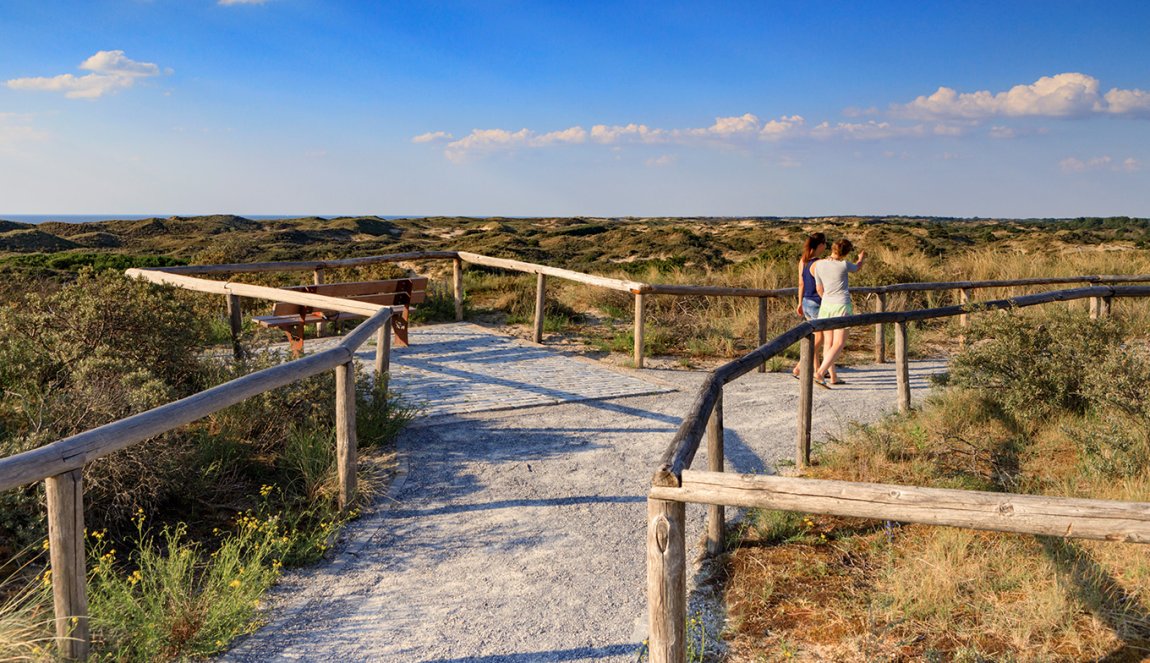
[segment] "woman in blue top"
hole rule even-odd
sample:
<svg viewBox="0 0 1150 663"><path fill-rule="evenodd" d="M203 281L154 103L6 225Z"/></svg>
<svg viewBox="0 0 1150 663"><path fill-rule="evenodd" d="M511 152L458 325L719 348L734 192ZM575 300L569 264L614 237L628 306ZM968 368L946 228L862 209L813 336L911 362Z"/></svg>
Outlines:
<svg viewBox="0 0 1150 663"><path fill-rule="evenodd" d="M818 232L812 234L805 240L799 262L798 298L799 302L796 312L801 317L807 320L818 318L821 304L821 297L816 287L815 279L811 272L812 265L822 256L826 249L826 238L824 233ZM823 346L822 332L815 332L815 349L816 353L815 366L819 365L817 357L818 350ZM794 377L799 378L800 366L797 362L792 372ZM832 382L836 381L837 377L832 369Z"/></svg>

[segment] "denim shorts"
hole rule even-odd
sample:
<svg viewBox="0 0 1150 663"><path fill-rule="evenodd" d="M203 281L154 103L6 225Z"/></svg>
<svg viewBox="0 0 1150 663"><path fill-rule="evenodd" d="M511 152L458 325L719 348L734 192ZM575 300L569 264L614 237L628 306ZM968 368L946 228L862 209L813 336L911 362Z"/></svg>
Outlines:
<svg viewBox="0 0 1150 663"><path fill-rule="evenodd" d="M817 319L819 315L820 303L812 299L804 297L801 301L804 319L809 320Z"/></svg>

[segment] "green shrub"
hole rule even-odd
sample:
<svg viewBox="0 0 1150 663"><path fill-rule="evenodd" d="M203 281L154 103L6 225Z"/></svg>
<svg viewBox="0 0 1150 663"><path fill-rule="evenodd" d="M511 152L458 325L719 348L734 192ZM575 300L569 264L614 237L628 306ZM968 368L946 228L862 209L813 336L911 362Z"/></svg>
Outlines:
<svg viewBox="0 0 1150 663"><path fill-rule="evenodd" d="M1087 370L1083 393L1091 405L1091 415L1079 424L1068 429L1068 435L1080 444L1088 468L1108 477L1132 477L1144 474L1150 467L1150 401L1147 397L1147 387L1150 383L1150 358L1145 349L1124 345L1112 349L1108 355Z"/></svg>
<svg viewBox="0 0 1150 663"><path fill-rule="evenodd" d="M202 657L221 651L232 638L250 628L261 595L275 582L282 564L281 557L291 541L274 519L260 520L247 516L241 517L235 533L224 538L217 549L207 556L200 545L188 540L184 525L162 528L159 542L143 527L143 515L139 515L133 549L123 565L109 541L98 531L89 537L89 603L95 660L136 661L177 660Z"/></svg>
<svg viewBox="0 0 1150 663"><path fill-rule="evenodd" d="M971 346L952 360L951 383L959 386L980 389L1001 404L1006 411L1019 418L1035 420L1054 412L1084 413L1090 404L1086 389L1087 375L1122 343L1123 337L1122 327L1112 319L1089 320L1084 314L1052 309L1038 316L1004 312L976 317L968 335Z"/></svg>
<svg viewBox="0 0 1150 663"><path fill-rule="evenodd" d="M0 456L10 455L93 428L195 392L202 386L203 364L198 353L203 329L181 298L171 296L168 288L128 280L118 274L83 271L77 281L50 292L28 290L0 320L0 385L6 396L0 404ZM178 483L187 449L170 435L153 442L132 447L90 464L85 471L86 499L102 517L123 519L134 506L153 504ZM43 519L35 486L3 493L0 540L17 550L43 535Z"/></svg>

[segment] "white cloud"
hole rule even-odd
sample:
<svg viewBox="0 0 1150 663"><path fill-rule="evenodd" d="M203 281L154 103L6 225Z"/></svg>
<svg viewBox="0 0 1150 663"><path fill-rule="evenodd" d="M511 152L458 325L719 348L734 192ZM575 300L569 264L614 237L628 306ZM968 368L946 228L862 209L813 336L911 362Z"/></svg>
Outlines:
<svg viewBox="0 0 1150 663"><path fill-rule="evenodd" d="M802 130L805 123L804 117L797 115L783 116L776 120L769 121L762 126L759 133L760 137L769 140L775 140L793 135Z"/></svg>
<svg viewBox="0 0 1150 663"><path fill-rule="evenodd" d="M34 127L29 123L30 119L28 116L14 113L0 113L0 149L12 147L20 143L39 141L48 138L47 133Z"/></svg>
<svg viewBox="0 0 1150 663"><path fill-rule="evenodd" d="M1141 164L1138 160L1131 157L1118 162L1109 155L1104 155L1083 160L1073 157L1064 158L1058 163L1062 172L1070 174L1094 171L1127 172L1135 172L1141 169Z"/></svg>
<svg viewBox="0 0 1150 663"><path fill-rule="evenodd" d="M1117 115L1150 116L1150 93L1138 89L1124 90L1116 88L1104 95L1100 95L1100 81L1086 74L1069 72L1041 78L1033 83L1016 85L1006 91L995 93L986 90L966 93L961 93L952 88L942 87L929 96L920 96L908 104L891 106L893 116L924 120L941 119L982 120L995 117L1033 117L1074 118L1103 113Z"/></svg>
<svg viewBox="0 0 1150 663"><path fill-rule="evenodd" d="M612 144L622 142L634 142L649 143L666 142L669 133L660 129L652 129L645 125L631 123L624 126L618 126L594 125L591 130L591 139L596 142L606 144Z"/></svg>
<svg viewBox="0 0 1150 663"><path fill-rule="evenodd" d="M1105 98L1108 112L1119 115L1127 115L1139 117L1150 117L1150 93L1138 89L1128 90L1122 90L1115 88L1106 93Z"/></svg>
<svg viewBox="0 0 1150 663"><path fill-rule="evenodd" d="M1103 115L1150 118L1150 91L1113 89L1102 95L1099 80L1086 74L1070 72L1042 78L1031 84L1016 85L1003 92L980 91L964 93L943 86L930 96L920 96L910 103L891 105L886 119L850 120L859 116L879 114L874 108L847 108L847 122L824 121L809 125L804 117L796 114L765 120L752 113L716 117L710 125L697 127L663 128L637 123L591 125L589 130L579 126L543 133L525 128L515 131L504 129L476 129L456 141L445 131L430 132L411 139L418 144L448 140L444 155L457 162L470 154L564 145L595 144L618 148L625 145L671 145L746 148L756 143L801 140L842 141L882 141L900 139L959 138L977 131L984 121L993 118L1070 118ZM1047 133L1045 128L1032 126L1008 126L1004 123L992 125L984 135L1000 140ZM1077 167L1072 160L1063 167L1073 173Z"/></svg>
<svg viewBox="0 0 1150 663"><path fill-rule="evenodd" d="M772 140L801 135L804 128L804 119L799 115L785 116L764 123L755 115L748 113L740 116L716 117L714 123L707 127L664 129L636 123L621 125L595 124L588 130L580 126L540 134L527 128L514 131L503 129L474 129L467 135L446 145L445 154L454 161L460 161L469 153L544 147L558 145L575 145L589 143L615 146L629 144L720 144L749 143L760 140ZM412 142L425 143L451 139L452 135L444 130L413 136Z"/></svg>
<svg viewBox="0 0 1150 663"><path fill-rule="evenodd" d="M450 140L453 138L453 134L443 131L435 131L418 135L412 138L412 143L423 143L436 142L446 140Z"/></svg>
<svg viewBox="0 0 1150 663"><path fill-rule="evenodd" d="M66 97L94 99L115 91L132 87L140 80L160 75L160 69L156 64L131 60L120 50L98 51L79 65L80 69L93 72L82 76L63 74L52 77L29 77L10 79L6 83L10 89L37 91L64 92Z"/></svg>
<svg viewBox="0 0 1150 663"><path fill-rule="evenodd" d="M657 157L645 160L645 165L649 167L663 167L672 165L677 161L677 157L670 154L664 154Z"/></svg>
<svg viewBox="0 0 1150 663"><path fill-rule="evenodd" d="M587 131L581 127L575 126L568 129L546 133L535 137L531 142L531 146L544 146L557 143L578 144L586 142L587 138Z"/></svg>
<svg viewBox="0 0 1150 663"><path fill-rule="evenodd" d="M821 123L812 128L809 135L815 138L823 139L864 140L880 140L905 137L920 137L926 135L926 130L923 125L903 126L872 120L864 123L837 123L833 125L828 122Z"/></svg>

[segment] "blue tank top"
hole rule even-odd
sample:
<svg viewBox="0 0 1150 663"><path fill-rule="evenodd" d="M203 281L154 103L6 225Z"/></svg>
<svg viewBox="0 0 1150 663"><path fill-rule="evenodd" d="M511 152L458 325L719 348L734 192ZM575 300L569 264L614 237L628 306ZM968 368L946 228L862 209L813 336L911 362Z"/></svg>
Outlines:
<svg viewBox="0 0 1150 663"><path fill-rule="evenodd" d="M808 261L803 266L802 270L803 288L804 294L803 299L809 299L821 305L821 298L817 291L815 278L811 273L811 267L814 261Z"/></svg>

